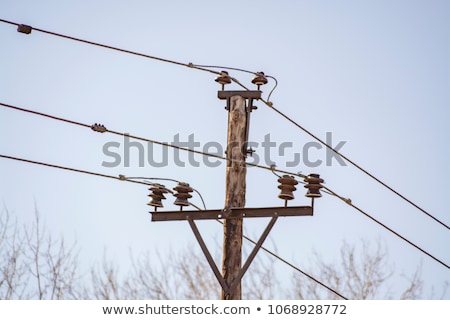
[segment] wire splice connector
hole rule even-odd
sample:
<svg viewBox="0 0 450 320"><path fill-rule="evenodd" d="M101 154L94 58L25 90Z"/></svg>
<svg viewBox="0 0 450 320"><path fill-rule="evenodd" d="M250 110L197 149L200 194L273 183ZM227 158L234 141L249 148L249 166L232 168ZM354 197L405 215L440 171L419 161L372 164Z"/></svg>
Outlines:
<svg viewBox="0 0 450 320"><path fill-rule="evenodd" d="M27 25L21 24L19 24L17 30L18 32L26 34L30 34L32 31L32 27Z"/></svg>
<svg viewBox="0 0 450 320"><path fill-rule="evenodd" d="M94 131L98 132L103 133L107 131L107 129L104 125L95 123L96 124L91 125L91 129Z"/></svg>

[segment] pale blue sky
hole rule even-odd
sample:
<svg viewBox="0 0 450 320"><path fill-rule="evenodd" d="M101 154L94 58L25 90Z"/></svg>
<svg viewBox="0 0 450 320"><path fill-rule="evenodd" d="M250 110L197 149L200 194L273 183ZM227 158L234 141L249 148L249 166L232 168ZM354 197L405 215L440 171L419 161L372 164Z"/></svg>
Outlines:
<svg viewBox="0 0 450 320"><path fill-rule="evenodd" d="M0 0L0 18L76 37L185 63L228 66L264 72L278 78L279 84L271 98L275 106L323 140L332 131L334 145L340 141L347 141L341 150L345 155L449 225L450 173L448 165L450 82L450 3L446 1L62 1ZM36 32L29 35L17 33L14 26L0 22L0 102L14 105L86 123L103 123L107 128L169 143L177 133L185 141L192 132L200 143L215 141L225 145L227 114L217 97L218 85L211 74L75 42ZM0 159L0 201L22 221L31 220L36 203L50 230L71 239L76 238L81 248L80 258L85 265L100 261L105 248L123 269L127 269L129 248L136 252L197 244L186 222L150 223L146 186L105 179ZM101 163L112 160L102 153L103 144L110 141L124 142L117 137L0 107L0 147L3 154L113 175L166 177L186 181L201 192L209 209L222 209L224 201L225 165L213 168L176 167L172 161L164 168L139 167L136 155L130 167L104 168ZM267 248L276 247L280 255L306 268L313 248L331 261L336 258L342 240L354 241L383 239L389 246L390 258L399 272L410 272L423 262L423 276L428 288L433 284L437 290L450 275L448 270L335 198L325 196L318 200L314 218L280 218L270 235ZM331 166L283 168L286 158L274 156L280 169L320 173L329 188L353 200L354 204L448 264L450 236L448 231L353 167ZM292 142L299 153L304 144L314 140L261 103L255 103L260 108L252 114L250 140L261 143L268 133L276 143ZM267 171L251 168L247 176L247 207L280 205L276 177ZM221 242L221 228L216 222L203 222L198 225L213 249ZM246 233L257 236L266 224L265 220L245 221ZM234 77L251 88L251 75L231 71ZM293 205L307 205L303 190L298 190ZM325 148L311 154L311 158L325 160ZM266 98L272 83L262 88ZM279 262L279 270L291 271ZM176 209L167 201L167 209Z"/></svg>

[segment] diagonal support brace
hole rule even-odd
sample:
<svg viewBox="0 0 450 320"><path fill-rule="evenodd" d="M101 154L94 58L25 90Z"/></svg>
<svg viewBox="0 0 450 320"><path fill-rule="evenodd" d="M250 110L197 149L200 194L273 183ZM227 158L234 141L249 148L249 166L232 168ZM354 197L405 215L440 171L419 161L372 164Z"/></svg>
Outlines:
<svg viewBox="0 0 450 320"><path fill-rule="evenodd" d="M192 219L188 219L188 221L195 236L207 260L219 283L224 291L227 292L229 291L229 288L216 265L201 235L195 223Z"/></svg>
<svg viewBox="0 0 450 320"><path fill-rule="evenodd" d="M228 290L224 290L228 293L233 292L250 266L259 250L270 232L274 225L279 215L275 212L271 220L258 241L250 254L247 259L244 265L240 270L238 274L231 284Z"/></svg>
<svg viewBox="0 0 450 320"><path fill-rule="evenodd" d="M226 296L234 290L240 282L246 272L250 266L275 223L278 218L278 214L275 212L272 217L272 218L267 226L250 254L247 259L244 265L240 270L238 274L229 287L221 274L210 253L195 223L193 219L187 219L192 230L212 270L214 274L226 295Z"/></svg>

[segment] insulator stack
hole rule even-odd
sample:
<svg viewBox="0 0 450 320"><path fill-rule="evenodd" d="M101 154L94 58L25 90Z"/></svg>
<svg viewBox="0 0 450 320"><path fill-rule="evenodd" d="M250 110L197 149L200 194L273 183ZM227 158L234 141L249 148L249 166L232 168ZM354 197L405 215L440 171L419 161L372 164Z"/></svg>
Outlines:
<svg viewBox="0 0 450 320"><path fill-rule="evenodd" d="M267 84L268 81L266 77L265 76L264 72L257 72L255 77L253 78L252 83L256 85L257 85L259 91L261 85L263 85Z"/></svg>
<svg viewBox="0 0 450 320"><path fill-rule="evenodd" d="M324 180L320 178L319 174L311 174L304 178L304 180L306 183L305 188L309 188L305 196L313 198L322 196L320 192L320 190L323 186L320 184L324 182Z"/></svg>
<svg viewBox="0 0 450 320"><path fill-rule="evenodd" d="M296 189L295 185L299 184L298 183L296 179L292 176L286 175L284 175L277 180L281 184L277 187L282 190L278 196L278 197L285 200L286 201L294 199L293 191L297 190Z"/></svg>
<svg viewBox="0 0 450 320"><path fill-rule="evenodd" d="M158 207L163 207L162 200L167 198L163 195L169 191L164 187L166 186L159 184L154 184L148 189L152 192L149 195L151 198L150 202L147 205L155 207L155 212Z"/></svg>
<svg viewBox="0 0 450 320"><path fill-rule="evenodd" d="M176 191L177 192L173 195L176 197L174 204L180 206L180 210L181 210L183 206L189 206L190 204L188 200L188 199L192 197L191 192L193 192L193 190L189 185L188 183L179 182L177 186L172 189Z"/></svg>

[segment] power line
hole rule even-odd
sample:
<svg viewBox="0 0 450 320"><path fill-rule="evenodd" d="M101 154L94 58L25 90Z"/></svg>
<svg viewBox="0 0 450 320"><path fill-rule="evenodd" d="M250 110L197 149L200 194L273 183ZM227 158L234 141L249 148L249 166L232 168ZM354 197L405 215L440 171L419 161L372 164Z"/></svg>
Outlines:
<svg viewBox="0 0 450 320"><path fill-rule="evenodd" d="M111 179L147 185L151 185L148 183L135 180L128 180L132 178L126 178L122 176L117 176L119 177L94 172L66 167L53 164L26 159L6 155L0 154L0 157L7 159L23 162L40 165L53 168L75 172L80 173ZM437 262L450 269L448 265L413 243L374 218L364 211L353 204L349 200L339 195L327 187L322 187L333 195L339 198L364 215L411 245ZM344 296L334 290L292 264L264 247L260 247L265 251L296 270L334 293L340 297L347 300ZM253 243L256 243L248 237L244 236L245 239ZM171 180L173 179L168 179L164 178L164 180Z"/></svg>
<svg viewBox="0 0 450 320"><path fill-rule="evenodd" d="M107 129L103 126L101 132L106 132L120 136L126 136L133 139L155 144L180 150L190 152L209 157L218 158L216 159L227 161L234 161L226 157L215 154L208 153L193 149L182 147L168 143L162 142L155 140L136 136ZM34 114L39 116L46 117L51 119L56 120L89 128L94 129L94 126L87 124L47 114L40 112L11 105L0 102L0 106L24 112ZM265 166L259 165L255 163L245 162L241 162L249 166L256 167L262 169L279 172L285 174L294 175L298 177L305 178L306 176L300 173L294 173L287 171Z"/></svg>
<svg viewBox="0 0 450 320"><path fill-rule="evenodd" d="M265 104L284 118L306 133L319 142L340 156L361 171L403 199L443 226L449 229L450 227L410 200L392 188L360 166L354 162L344 155L339 152L305 128L284 113L278 109L274 107L272 102L270 102L270 97L273 92L277 86L278 83L275 77L271 76L265 76L271 78L275 81L275 85L270 92L266 100L262 98L260 100ZM251 71L239 68L227 67L223 66L219 66L195 65L197 66L207 68L214 68L231 70L243 72L257 75L258 73ZM245 89L250 90L238 82L235 78L230 77L230 79Z"/></svg>
<svg viewBox="0 0 450 320"><path fill-rule="evenodd" d="M86 174L96 176L123 181L126 181L139 184L149 185L150 184L144 182L132 180L127 180L123 179L120 177L103 174L89 171L62 166L31 160L16 157L0 154L0 157L17 161L40 165L48 167L60 169L74 172Z"/></svg>
<svg viewBox="0 0 450 320"><path fill-rule="evenodd" d="M193 66L203 68L213 68L223 70L229 70L238 71L240 72L252 74L257 76L261 74L260 72L256 72L240 68L230 67L225 66L205 65L200 65L196 64ZM263 75L267 78L273 79L275 83L274 86L269 93L266 101L270 101L270 98L272 94L278 85L278 81L277 80L274 76L268 75ZM243 85L236 79L232 77L230 77L231 80L243 88L248 91L249 89ZM266 104L269 103L263 100L261 100Z"/></svg>
<svg viewBox="0 0 450 320"><path fill-rule="evenodd" d="M130 177L126 178L120 176L118 177L99 173L52 164L31 160L11 156L0 154L0 157L17 161L40 165L48 167L54 168L101 177L140 184L149 185L148 183L130 179L138 179L138 177L134 178ZM422 249L402 236L385 225L378 221L362 210L354 205L346 199L338 195L329 188L323 187L333 195L339 198L375 222L382 226L422 252L441 264L449 268L449 266L426 251ZM260 247L265 251L273 256L296 270L340 297L347 300L347 298L313 277L274 253L264 247ZM177 180L165 178L154 178L152 179L167 180L178 182ZM244 235L245 239L255 244L255 241Z"/></svg>
<svg viewBox="0 0 450 320"><path fill-rule="evenodd" d="M147 185L151 185L151 184L131 179L144 179L140 177L125 177L120 175L119 177L94 172L78 169L57 165L26 159L11 156L0 154L0 157L12 160L33 164L64 170L106 178L135 183ZM347 298L335 290L331 288L315 278L276 254L266 248L262 246L261 249L268 253L277 259L299 272L335 294L343 299L348 300ZM162 180L180 182L174 179L164 178L145 178L145 179ZM254 244L256 244L256 242L244 234L243 236L245 239ZM202 210L195 206L194 207L201 211ZM221 223L223 223L219 220L215 220ZM201 196L199 192L200 198Z"/></svg>
<svg viewBox="0 0 450 320"><path fill-rule="evenodd" d="M417 208L439 223L448 228L449 227L405 197L381 181L324 142L301 126L282 112L275 108L271 102L261 99L264 103L318 141L335 152L350 163L363 172ZM76 38L48 31L36 28L34 30L60 37L106 48L143 57L187 67L209 72L216 74L221 74L218 72L206 69L205 66L195 65L191 63L187 64L131 51ZM116 132L109 130L105 131L115 134L129 136L135 139L177 148L183 150L197 153L211 157L215 157L224 160L231 160L224 157L205 153L190 149L182 148L152 140L142 138ZM448 268L446 264L431 255L419 247L415 245L391 229L390 229L357 207L349 203L354 208L395 234L424 253L431 257ZM93 173L86 171L73 169L65 167L51 165L34 161L22 159L6 156L1 157L24 161L37 164L45 165L61 169L69 170L84 173L98 175L105 177L123 180L117 177ZM65 119L52 116L37 112L31 112L38 115L45 116L57 120L92 128L92 126L85 124ZM257 165L248 162L247 165L253 166L283 173L291 174L302 177L302 175L292 173L280 170L273 170L273 168L265 167ZM246 90L249 90L237 80L233 78L231 79ZM242 69L232 68L227 68L233 70L253 73ZM0 21L16 25L15 23L0 19ZM24 109L15 107L16 110L27 111ZM327 190L338 196L328 189ZM272 93L276 85L270 94ZM10 106L2 104L4 106ZM275 81L277 80L272 77ZM339 195L338 197L342 199Z"/></svg>
<svg viewBox="0 0 450 320"><path fill-rule="evenodd" d="M325 288L331 292L345 300L349 300L346 297L330 287L325 284L307 273L299 268L268 249L261 245L261 249L287 265L293 269L307 277L321 286ZM244 238L248 241L255 245L256 245L256 241L253 240L244 234L243 237ZM222 224L223 224L223 222L219 220L215 220L218 222Z"/></svg>
<svg viewBox="0 0 450 320"><path fill-rule="evenodd" d="M113 176L89 171L83 170L57 165L26 159L0 154L0 157L17 161L40 165L48 167L96 176L112 179L147 185L151 185L148 183L131 179L142 179L139 177L132 178L134 177ZM327 187L322 187L333 195L344 201L346 203L372 220L422 252L444 266L450 268L449 266L429 253L405 238L368 214L364 211L353 204L347 199L337 194ZM260 247L265 251L281 261L309 278L329 290L343 299L347 300L347 298L297 267L264 247ZM147 178L146 179L164 180L180 182L174 179L162 178ZM254 244L256 243L250 238L244 235L243 237ZM221 223L218 219L217 221Z"/></svg>
<svg viewBox="0 0 450 320"><path fill-rule="evenodd" d="M273 103L269 101L270 96L277 85L277 80L273 77L267 76L275 80L275 85L269 95L267 100L260 98L261 101L277 113L307 134L337 154L359 170L398 196L435 221L450 230L450 227L440 220L397 191L351 160L305 128L281 111L273 106ZM192 68L203 71L219 75L220 72L208 69L206 67L214 68L218 68L221 66L203 66L190 63L185 63L136 52L107 45L82 39L38 28L33 28L28 26L30 29L41 32L47 34L75 41L121 52L172 64ZM250 73L252 72L244 69L228 67L222 67L226 69ZM249 89L233 77L230 77L231 80L246 90L250 90ZM9 21L4 19L0 19L1 22L17 26L21 26L21 24Z"/></svg>
<svg viewBox="0 0 450 320"><path fill-rule="evenodd" d="M127 177L123 176L124 179L132 179L145 180L143 181L149 180L168 181L179 183L182 181L180 181L175 179L167 178L146 177ZM200 198L200 199L202 202L205 211L206 209L206 205L203 197L199 191L191 186L190 186L194 192L196 192ZM191 203L192 205L198 209L195 205ZM152 184L154 183L148 182ZM169 190L168 190L168 191L172 192Z"/></svg>
<svg viewBox="0 0 450 320"><path fill-rule="evenodd" d="M380 184L398 196L435 221L450 230L450 227L440 220L419 206L411 200L407 198L391 187L360 166L338 151L332 147L295 121L284 113L273 106L273 103L265 100L261 98L262 101L273 110L287 120L319 142L334 152L355 167Z"/></svg>
<svg viewBox="0 0 450 320"><path fill-rule="evenodd" d="M353 205L349 199L339 196L329 188L323 187L326 193L336 196L372 220L419 250L448 268L448 265L444 263L402 236L357 207ZM167 143L160 142L155 140L148 139L121 133L109 130L102 126L102 132L107 132L122 136L125 135L134 139L157 144L181 150L195 153L210 157L214 157L223 160L230 160L228 158L191 149L181 147ZM0 102L0 106L38 115L60 121L85 127L92 128L93 126L75 121L70 120L27 109L22 108L6 104ZM267 170L274 171L290 175L298 176L304 178L305 176L299 173L295 173L276 169L273 167L267 167L251 163L245 163L249 165ZM114 177L114 178L123 180L124 177L120 178Z"/></svg>
<svg viewBox="0 0 450 320"><path fill-rule="evenodd" d="M450 266L448 265L431 254L417 245L413 243L395 231L376 219L352 203L353 202L349 199L341 196L336 193L329 188L328 188L324 186L322 187L329 192L329 193L343 201L350 206L365 216L384 228L398 237L412 246L428 256L445 267L450 268Z"/></svg>
<svg viewBox="0 0 450 320"><path fill-rule="evenodd" d="M112 46L79 38L58 33L34 27L28 26L30 32L32 30L58 37L79 42L82 43L91 45L120 52L142 57L158 61L195 69L206 72L215 74L220 75L220 71L211 70L206 67L188 62L190 63L185 63L146 54L133 51ZM20 27L22 24L10 21L4 19L0 19L0 22L2 22ZM242 84L235 78L231 78L233 82L234 82L246 90L250 90ZM225 67L227 69L231 69L244 72L249 72L242 69L235 68Z"/></svg>
<svg viewBox="0 0 450 320"><path fill-rule="evenodd" d="M159 61L176 65L190 68L218 75L222 74L219 71L211 70L196 64L190 63L183 63L181 62L163 58L150 55L129 50L116 47L100 43L82 39L58 33L38 28L27 26L29 28L29 32L33 30L54 36L59 37L70 40L99 47L116 51L129 54ZM246 86L241 83L236 79L232 77L230 77L231 80L246 90L250 90ZM20 27L22 24L17 23L3 19L0 19L0 22L2 22ZM242 69L226 67L224 68L229 69L237 70L245 72L249 72ZM276 88L276 84L274 88L272 91Z"/></svg>
<svg viewBox="0 0 450 320"><path fill-rule="evenodd" d="M210 70L199 67L197 67L191 63L183 63L146 54L124 49L95 42L74 37L54 32L34 27L29 27L33 29L32 30L40 32L54 36L71 40L86 44L92 45L108 49L138 56L155 60L168 63L186 67L197 69L202 71L209 72L215 74L220 74L220 72ZM0 21L11 25L20 26L21 24L6 20L0 18Z"/></svg>

